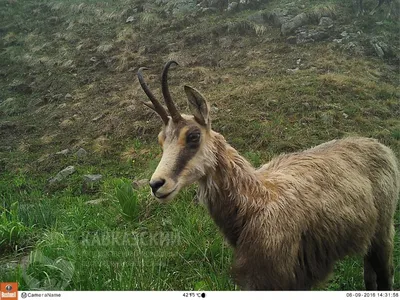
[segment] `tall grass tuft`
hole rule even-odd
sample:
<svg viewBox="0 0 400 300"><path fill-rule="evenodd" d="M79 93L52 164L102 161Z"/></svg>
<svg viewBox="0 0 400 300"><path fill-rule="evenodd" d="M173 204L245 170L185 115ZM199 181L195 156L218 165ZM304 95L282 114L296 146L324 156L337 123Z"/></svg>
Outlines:
<svg viewBox="0 0 400 300"><path fill-rule="evenodd" d="M117 200L120 205L122 215L127 219L131 221L138 221L140 214L141 210L141 206L139 197L137 192L134 191L130 183L122 181L116 182L115 187L113 193L113 198Z"/></svg>
<svg viewBox="0 0 400 300"><path fill-rule="evenodd" d="M29 228L22 223L19 218L19 207L18 202L13 202L8 210L4 207L0 207L1 211L0 220L0 253L4 251L11 250L18 248L21 248L21 244L24 244L25 238L29 232Z"/></svg>

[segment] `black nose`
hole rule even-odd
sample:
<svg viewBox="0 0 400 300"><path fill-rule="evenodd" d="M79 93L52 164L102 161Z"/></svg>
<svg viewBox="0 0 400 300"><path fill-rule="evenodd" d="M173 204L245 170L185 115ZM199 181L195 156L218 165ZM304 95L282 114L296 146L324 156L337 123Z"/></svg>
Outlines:
<svg viewBox="0 0 400 300"><path fill-rule="evenodd" d="M165 179L158 179L153 181L152 182L151 180L149 184L152 190L153 194L155 194L159 188L163 186L165 183L166 182Z"/></svg>

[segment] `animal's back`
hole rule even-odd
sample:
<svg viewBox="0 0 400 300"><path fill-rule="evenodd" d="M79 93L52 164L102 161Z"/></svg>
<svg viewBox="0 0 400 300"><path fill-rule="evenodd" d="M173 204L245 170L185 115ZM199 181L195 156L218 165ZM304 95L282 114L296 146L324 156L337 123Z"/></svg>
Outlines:
<svg viewBox="0 0 400 300"><path fill-rule="evenodd" d="M270 269L272 277L267 279L272 288L278 286L278 289L305 288L325 278L333 266L333 263L347 255L358 253L366 253L371 242L377 234L377 230L387 230L391 226L399 192L400 178L397 161L391 150L373 139L361 138L346 138L325 143L302 152L281 155L257 170L258 176L264 180L267 187L274 192L268 201L254 204L258 213L253 214L255 224L263 224L256 230L249 229L245 234L246 238L252 234L259 245L252 247L263 253L255 253L254 257L264 257L258 261L256 269ZM279 265L283 254L286 260L284 264Z"/></svg>
<svg viewBox="0 0 400 300"><path fill-rule="evenodd" d="M395 209L400 188L400 172L398 162L392 150L386 146L371 138L352 137L343 139L330 141L304 151L290 154L281 155L259 169L258 172L271 179L275 177L277 181L281 180L289 184L301 181L295 188L299 189L302 185L305 189L311 188L316 189L345 191L344 198L348 195L354 195L358 192L367 198L371 196L377 208L384 206L393 213ZM318 200L310 198L310 202L314 203ZM345 205L350 205L352 201L345 201Z"/></svg>
<svg viewBox="0 0 400 300"><path fill-rule="evenodd" d="M283 187L287 185L281 192L288 190L292 193L303 191L299 196L306 195L310 197L299 197L308 203L314 205L320 202L327 204L331 202L348 206L362 198L371 198L377 208L384 206L393 213L395 209L400 187L400 172L398 162L392 150L374 139L353 137L327 142L305 151L281 155L260 168L257 173L272 183L276 183ZM342 192L342 199L323 199L319 196L329 191L335 191ZM351 197L358 198L351 201Z"/></svg>

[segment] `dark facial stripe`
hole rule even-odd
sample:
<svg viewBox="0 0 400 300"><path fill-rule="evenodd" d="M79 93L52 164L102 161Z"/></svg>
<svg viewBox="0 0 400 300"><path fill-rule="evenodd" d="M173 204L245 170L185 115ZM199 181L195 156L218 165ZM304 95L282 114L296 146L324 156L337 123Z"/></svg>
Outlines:
<svg viewBox="0 0 400 300"><path fill-rule="evenodd" d="M184 169L188 162L195 156L199 149L200 145L200 141L197 143L185 143L184 147L179 153L175 163L174 166L172 174L175 179L179 176ZM185 137L185 141L187 136L188 135L193 131L189 129Z"/></svg>
<svg viewBox="0 0 400 300"><path fill-rule="evenodd" d="M190 146L185 146L185 148L181 150L178 156L173 169L173 174L174 178L177 178L183 170L189 161L194 157L197 152L199 148L200 147L192 148L188 147Z"/></svg>

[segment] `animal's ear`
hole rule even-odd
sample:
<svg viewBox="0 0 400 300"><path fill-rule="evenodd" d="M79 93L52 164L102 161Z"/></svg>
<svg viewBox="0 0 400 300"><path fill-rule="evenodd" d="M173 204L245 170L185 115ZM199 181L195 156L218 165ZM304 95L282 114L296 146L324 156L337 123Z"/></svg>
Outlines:
<svg viewBox="0 0 400 300"><path fill-rule="evenodd" d="M209 105L205 99L200 93L200 92L193 88L185 85L184 87L186 95L187 95L189 107L195 118L197 122L198 122L202 125L206 126L210 129L210 122L209 113L210 109Z"/></svg>

